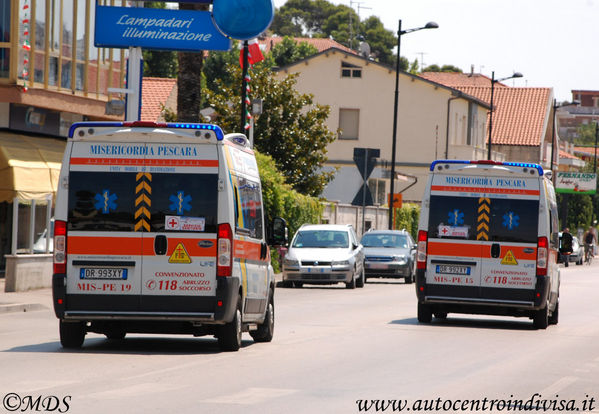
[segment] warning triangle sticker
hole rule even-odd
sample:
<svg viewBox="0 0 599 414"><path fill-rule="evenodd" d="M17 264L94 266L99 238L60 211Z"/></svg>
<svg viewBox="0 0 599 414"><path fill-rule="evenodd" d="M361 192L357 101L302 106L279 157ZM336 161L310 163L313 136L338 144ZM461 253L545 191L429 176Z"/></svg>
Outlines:
<svg viewBox="0 0 599 414"><path fill-rule="evenodd" d="M518 265L518 263L511 250L508 250L501 262L502 265Z"/></svg>
<svg viewBox="0 0 599 414"><path fill-rule="evenodd" d="M186 250L183 244L184 243L178 243L170 257L168 261L170 263L191 263L191 259Z"/></svg>

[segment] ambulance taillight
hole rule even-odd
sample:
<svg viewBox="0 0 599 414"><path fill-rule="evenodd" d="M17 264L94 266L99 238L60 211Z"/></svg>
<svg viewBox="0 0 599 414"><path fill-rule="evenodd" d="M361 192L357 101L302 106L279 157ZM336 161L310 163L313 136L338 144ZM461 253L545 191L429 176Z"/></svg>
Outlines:
<svg viewBox="0 0 599 414"><path fill-rule="evenodd" d="M229 277L232 273L232 257L233 235L231 227L228 223L218 224L217 254L217 276Z"/></svg>
<svg viewBox="0 0 599 414"><path fill-rule="evenodd" d="M536 272L537 276L543 276L547 275L548 253L548 237L538 237L537 254L537 261Z"/></svg>
<svg viewBox="0 0 599 414"><path fill-rule="evenodd" d="M427 250L427 243L428 235L427 231L420 230L418 234L417 257L417 269L426 270Z"/></svg>
<svg viewBox="0 0 599 414"><path fill-rule="evenodd" d="M67 223L63 221L56 220L54 227L54 242L53 265L53 274L66 274L66 235Z"/></svg>

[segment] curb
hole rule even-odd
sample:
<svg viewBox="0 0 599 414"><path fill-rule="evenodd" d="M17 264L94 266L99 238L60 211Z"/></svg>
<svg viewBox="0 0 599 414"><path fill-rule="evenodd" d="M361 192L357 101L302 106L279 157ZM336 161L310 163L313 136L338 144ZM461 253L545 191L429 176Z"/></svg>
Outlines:
<svg viewBox="0 0 599 414"><path fill-rule="evenodd" d="M36 303L32 304L22 303L15 303L11 304L0 304L0 314L6 313L21 312L27 312L43 310L48 309L44 306Z"/></svg>

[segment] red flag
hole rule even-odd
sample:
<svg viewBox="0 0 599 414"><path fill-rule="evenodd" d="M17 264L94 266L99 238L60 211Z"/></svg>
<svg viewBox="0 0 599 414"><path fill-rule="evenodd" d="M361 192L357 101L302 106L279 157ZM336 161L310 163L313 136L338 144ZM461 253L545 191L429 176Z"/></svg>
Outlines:
<svg viewBox="0 0 599 414"><path fill-rule="evenodd" d="M253 65L265 59L262 53L257 39L255 38L248 42L248 61L250 65ZM240 66L243 67L243 46L240 53Z"/></svg>

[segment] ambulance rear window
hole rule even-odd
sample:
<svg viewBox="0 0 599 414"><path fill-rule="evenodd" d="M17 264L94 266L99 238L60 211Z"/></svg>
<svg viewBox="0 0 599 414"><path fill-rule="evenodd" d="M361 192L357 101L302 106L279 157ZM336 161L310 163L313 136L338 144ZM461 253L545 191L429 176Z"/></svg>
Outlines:
<svg viewBox="0 0 599 414"><path fill-rule="evenodd" d="M429 238L500 241L530 243L536 243L538 236L538 215L539 201L527 199L491 198L438 196L431 196L429 219Z"/></svg>
<svg viewBox="0 0 599 414"><path fill-rule="evenodd" d="M71 171L69 182L69 231L116 231L125 232L140 231L145 232L196 231L216 234L217 216L217 190L218 174L187 174L165 173L140 174L133 172L87 172ZM188 230L182 229L182 223L186 224Z"/></svg>

